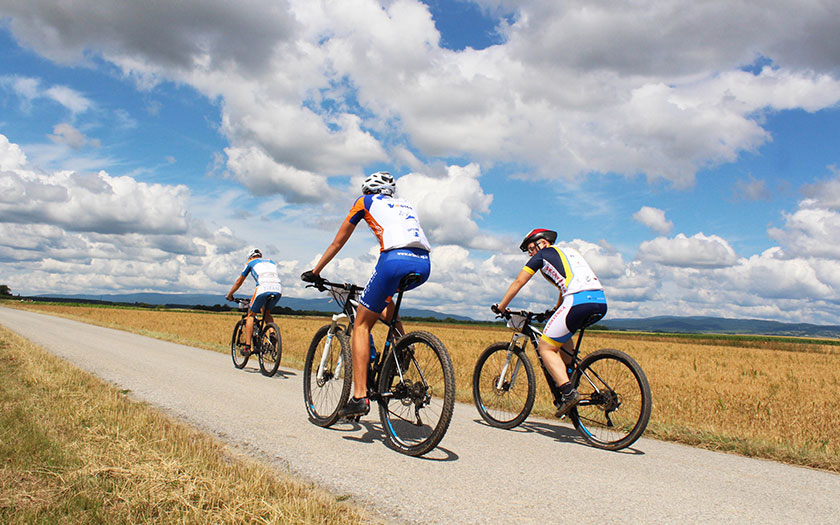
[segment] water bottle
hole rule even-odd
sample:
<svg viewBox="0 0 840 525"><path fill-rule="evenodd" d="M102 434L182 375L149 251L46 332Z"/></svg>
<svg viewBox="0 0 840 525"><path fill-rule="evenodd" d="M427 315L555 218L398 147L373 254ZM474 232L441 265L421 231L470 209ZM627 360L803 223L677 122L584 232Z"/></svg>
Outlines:
<svg viewBox="0 0 840 525"><path fill-rule="evenodd" d="M377 353L373 337L371 333L369 337L370 349L370 358L371 362L375 361L377 357Z"/></svg>

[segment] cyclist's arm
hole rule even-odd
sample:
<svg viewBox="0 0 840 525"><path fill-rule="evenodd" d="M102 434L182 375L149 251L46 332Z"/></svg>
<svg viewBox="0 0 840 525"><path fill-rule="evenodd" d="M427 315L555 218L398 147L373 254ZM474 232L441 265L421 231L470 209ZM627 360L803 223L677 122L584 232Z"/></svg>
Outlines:
<svg viewBox="0 0 840 525"><path fill-rule="evenodd" d="M523 286L529 281L533 274L525 270L522 270L510 285L499 305L498 304L499 310L504 311Z"/></svg>
<svg viewBox="0 0 840 525"><path fill-rule="evenodd" d="M318 276L323 269L343 247L355 229L356 225L349 220L347 218L340 227L333 241L327 248L317 264L311 271Z"/></svg>
<svg viewBox="0 0 840 525"><path fill-rule="evenodd" d="M240 275L235 282L226 297L227 299L232 300L233 295L241 286L244 282L246 278L246 276L242 276Z"/></svg>

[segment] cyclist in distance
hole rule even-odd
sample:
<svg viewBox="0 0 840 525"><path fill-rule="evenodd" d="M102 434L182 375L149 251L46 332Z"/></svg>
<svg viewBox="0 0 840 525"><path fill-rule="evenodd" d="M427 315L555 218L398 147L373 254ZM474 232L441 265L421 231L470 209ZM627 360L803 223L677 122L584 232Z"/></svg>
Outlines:
<svg viewBox="0 0 840 525"><path fill-rule="evenodd" d="M254 320L261 309L265 323L274 322L270 311L278 302L282 292L281 284L276 265L272 259L263 259L260 249L252 249L248 256L248 262L235 282L226 297L227 301L233 301L233 295L242 285L250 273L256 282L256 288L252 297L246 320L244 339L246 352L250 352L250 347L252 339Z"/></svg>
<svg viewBox="0 0 840 525"><path fill-rule="evenodd" d="M327 248L314 268L301 275L302 280L309 282L319 282L321 271L343 247L361 220L365 220L380 243L380 256L373 273L360 297L351 342L353 369L353 396L346 404L340 413L345 417L368 414L370 406L367 397L367 373L370 360L370 331L382 312L388 320L393 314L394 306L391 299L397 290L401 279L409 273L418 273L423 277L415 284L406 289L415 288L427 280L430 273L430 246L420 225L415 209L408 201L394 197L396 184L394 178L387 172L377 172L368 176L361 185L362 195L357 198L331 244Z"/></svg>
<svg viewBox="0 0 840 525"><path fill-rule="evenodd" d="M490 308L496 313L503 313L519 291L538 270L548 281L559 289L560 294L552 316L546 323L538 348L542 360L558 387L560 400L556 416L561 417L580 400L580 395L574 388L569 380L567 370L574 347L572 336L591 314L606 314L607 304L601 283L579 252L572 248L561 248L554 245L558 233L545 229L533 229L522 242L519 248L530 255L530 259L509 287L501 302ZM561 347L569 353L560 352Z"/></svg>

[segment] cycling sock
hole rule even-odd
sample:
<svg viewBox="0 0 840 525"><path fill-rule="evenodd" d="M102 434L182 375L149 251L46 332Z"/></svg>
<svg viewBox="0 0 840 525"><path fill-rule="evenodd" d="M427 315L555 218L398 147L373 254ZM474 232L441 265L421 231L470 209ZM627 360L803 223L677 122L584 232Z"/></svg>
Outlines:
<svg viewBox="0 0 840 525"><path fill-rule="evenodd" d="M571 383L572 382L567 382L559 386L559 389L562 395L565 396L569 395L574 389Z"/></svg>

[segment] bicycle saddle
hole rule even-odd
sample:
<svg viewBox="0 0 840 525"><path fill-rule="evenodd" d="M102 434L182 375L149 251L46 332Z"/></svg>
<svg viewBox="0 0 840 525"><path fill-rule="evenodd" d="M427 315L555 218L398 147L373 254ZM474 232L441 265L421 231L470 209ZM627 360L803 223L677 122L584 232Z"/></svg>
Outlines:
<svg viewBox="0 0 840 525"><path fill-rule="evenodd" d="M418 273L409 273L402 278L399 284L399 290L402 290L419 282L423 279L422 275Z"/></svg>
<svg viewBox="0 0 840 525"><path fill-rule="evenodd" d="M601 313L595 313L587 317L582 323L581 328L585 328L594 324L601 320L605 316Z"/></svg>

